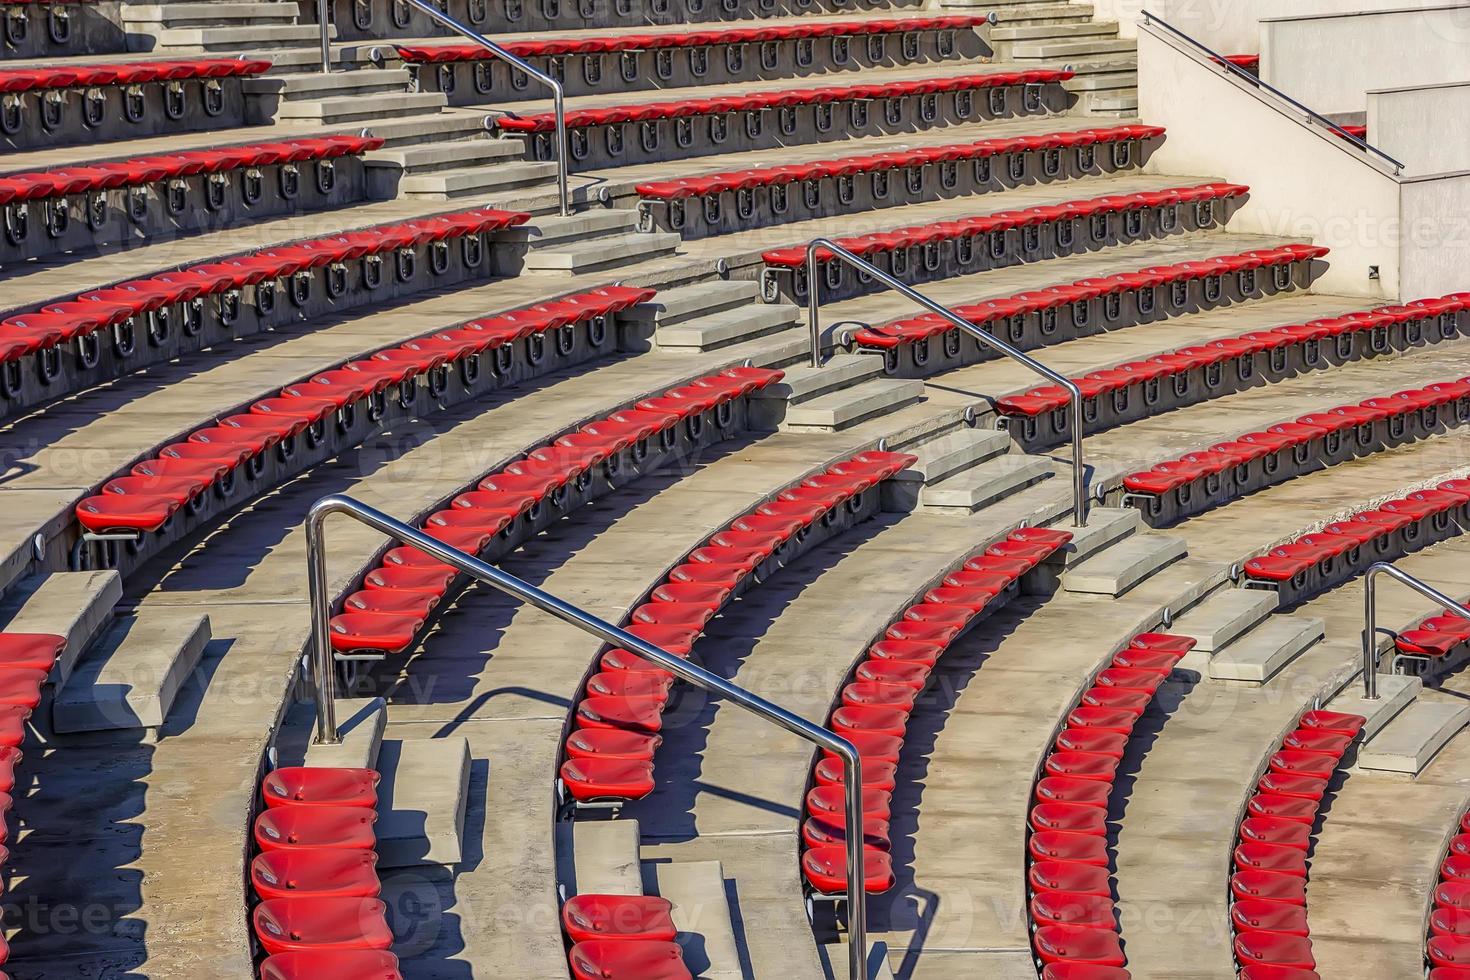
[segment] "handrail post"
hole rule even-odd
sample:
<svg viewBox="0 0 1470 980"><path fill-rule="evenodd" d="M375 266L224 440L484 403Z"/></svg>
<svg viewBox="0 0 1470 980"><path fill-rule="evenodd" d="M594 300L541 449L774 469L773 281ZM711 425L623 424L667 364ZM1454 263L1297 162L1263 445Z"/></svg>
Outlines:
<svg viewBox="0 0 1470 980"><path fill-rule="evenodd" d="M1365 626L1363 634L1363 662L1364 700L1378 700L1377 673L1376 579L1379 574L1384 573L1454 614L1470 620L1470 609L1441 592L1422 580L1406 572L1389 562L1377 562L1369 567L1364 577Z"/></svg>
<svg viewBox="0 0 1470 980"><path fill-rule="evenodd" d="M312 634L311 661L317 713L317 743L336 744L339 740L335 717L335 663L331 648L326 557L325 520L333 514L343 514L403 544L423 552L469 576L614 646L629 650L696 687L726 699L810 743L836 754L843 762L845 796L850 980L867 980L866 899L862 797L863 765L857 747L850 741L657 646L469 554L449 546L376 509L345 495L329 495L315 501L306 518L308 581Z"/></svg>
<svg viewBox="0 0 1470 980"><path fill-rule="evenodd" d="M321 70L323 74L330 74L332 62L330 40L330 0L317 0L316 6L319 22L321 54Z"/></svg>
<svg viewBox="0 0 1470 980"><path fill-rule="evenodd" d="M564 217L571 215L568 173L568 144L564 102L564 89L561 83L443 11L426 0L406 0L409 4L434 20L479 45L498 58L551 89L553 97L557 149L556 156L558 184L559 214Z"/></svg>
<svg viewBox="0 0 1470 980"><path fill-rule="evenodd" d="M1083 397L1080 387L1075 382L957 315L953 311L829 239L818 237L809 243L806 250L806 266L808 297L808 312L812 368L822 367L820 344L820 301L817 271L817 251L820 246L831 252L832 257L860 270L971 336L981 343L1037 373L1068 392L1071 423L1071 449L1073 469L1074 527L1085 527L1088 509L1083 444Z"/></svg>

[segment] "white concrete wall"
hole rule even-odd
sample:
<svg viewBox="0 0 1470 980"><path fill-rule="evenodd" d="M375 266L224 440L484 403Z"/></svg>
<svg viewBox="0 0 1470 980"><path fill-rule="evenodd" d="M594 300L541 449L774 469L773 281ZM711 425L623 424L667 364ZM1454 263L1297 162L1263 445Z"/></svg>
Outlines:
<svg viewBox="0 0 1470 980"><path fill-rule="evenodd" d="M1470 173L1407 179L1402 185L1401 282L1403 299L1409 300L1470 290Z"/></svg>
<svg viewBox="0 0 1470 980"><path fill-rule="evenodd" d="M1323 115L1367 112L1367 90L1465 81L1470 78L1470 2L1453 6L1321 16L1263 18L1260 25L1261 78Z"/></svg>
<svg viewBox="0 0 1470 980"><path fill-rule="evenodd" d="M1231 220L1230 230L1291 237L1330 246L1329 269L1317 285L1321 291L1393 299L1399 296L1400 243L1398 233L1399 183L1340 140L1308 125L1256 88L1223 75L1169 42L1160 27L1139 27L1140 117L1167 129L1167 137L1148 165L1152 172L1224 179L1250 185L1249 201ZM1370 279L1369 267L1377 267L1379 279Z"/></svg>
<svg viewBox="0 0 1470 980"><path fill-rule="evenodd" d="M1226 55L1256 53L1260 51L1259 22L1262 18L1312 14L1337 13L1448 5L1458 0L1094 0L1095 20L1119 20L1121 34L1126 37L1135 37L1141 10L1147 9L1211 49Z"/></svg>
<svg viewBox="0 0 1470 980"><path fill-rule="evenodd" d="M1367 122L1370 142L1405 164L1405 175L1438 174L1470 170L1470 81L1434 86L1421 86L1370 91L1367 96Z"/></svg>

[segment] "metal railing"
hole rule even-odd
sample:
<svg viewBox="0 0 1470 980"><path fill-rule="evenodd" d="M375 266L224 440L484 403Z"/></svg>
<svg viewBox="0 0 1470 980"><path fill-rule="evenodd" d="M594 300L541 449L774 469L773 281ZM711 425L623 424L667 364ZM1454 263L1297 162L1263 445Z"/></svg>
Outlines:
<svg viewBox="0 0 1470 980"><path fill-rule="evenodd" d="M1074 508L1074 527L1085 527L1087 517L1087 499L1083 449L1083 400L1080 387L1068 378L1056 372L1014 347L984 331L940 304L829 239L819 237L810 242L806 251L806 268L812 368L822 367L817 249L826 248L832 255L892 289L971 336L987 347L1004 355L1068 391L1071 419Z"/></svg>
<svg viewBox="0 0 1470 980"><path fill-rule="evenodd" d="M330 642L330 606L326 559L325 521L334 514L345 515L534 607L613 646L629 650L700 689L725 699L841 758L844 767L847 838L847 876L849 911L849 963L851 980L866 980L866 910L861 757L852 742L677 656L470 555L449 546L380 511L345 495L329 495L318 500L310 509L306 521L308 589L311 608L312 645L310 653L317 713L316 742L331 745L339 742L335 706L336 669Z"/></svg>
<svg viewBox="0 0 1470 980"><path fill-rule="evenodd" d="M442 25L484 48L493 55L549 88L553 92L559 212L562 217L571 215L568 176L568 143L565 119L564 91L561 83L505 49L426 0L405 0L408 4ZM331 69L331 57L327 8L328 0L318 0L318 15L321 28L322 70L329 73Z"/></svg>
<svg viewBox="0 0 1470 980"><path fill-rule="evenodd" d="M1387 562L1378 562L1369 567L1364 577L1365 625L1363 636L1363 664L1364 700L1378 700L1377 681L1378 659L1377 649L1376 598L1375 580L1380 573L1386 574L1452 613L1470 619L1470 609L1447 596L1420 579Z"/></svg>
<svg viewBox="0 0 1470 980"><path fill-rule="evenodd" d="M1242 68L1153 13L1143 9L1141 13L1145 24L1156 23L1170 33L1209 57L1218 66L1252 84L1269 92L1277 98L1304 114L1313 121L1333 131L1335 135L1384 160L1394 167L1396 175L1402 173L1405 164L1359 137L1347 131L1341 126Z"/></svg>

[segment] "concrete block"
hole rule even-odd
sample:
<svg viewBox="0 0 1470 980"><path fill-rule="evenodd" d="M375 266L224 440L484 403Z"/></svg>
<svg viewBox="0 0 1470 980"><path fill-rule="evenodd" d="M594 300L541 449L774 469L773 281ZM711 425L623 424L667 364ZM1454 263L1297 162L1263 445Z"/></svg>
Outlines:
<svg viewBox="0 0 1470 980"><path fill-rule="evenodd" d="M644 890L658 895L673 903L672 917L678 932L676 940L682 948L684 961L694 975L704 978L730 978L740 980L744 976L727 896L722 865L717 861L647 862L643 865Z"/></svg>
<svg viewBox="0 0 1470 980"><path fill-rule="evenodd" d="M455 865L462 859L462 842L471 759L466 738L454 736L435 739L403 740L385 739L378 755L378 769L382 776L379 791L377 831L379 867L392 868L432 864Z"/></svg>
<svg viewBox="0 0 1470 980"><path fill-rule="evenodd" d="M569 894L644 895L644 882L640 857L640 825L636 819L582 820L557 823L558 866L570 873L567 883Z"/></svg>
<svg viewBox="0 0 1470 980"><path fill-rule="evenodd" d="M1119 596L1162 569L1185 556L1188 548L1182 539L1157 534L1131 535L1071 568L1061 576L1062 587L1070 592Z"/></svg>
<svg viewBox="0 0 1470 980"><path fill-rule="evenodd" d="M896 411L923 398L925 387L922 381L902 381L875 379L787 406L784 422L785 428L802 430L839 431L874 417Z"/></svg>
<svg viewBox="0 0 1470 980"><path fill-rule="evenodd" d="M708 351L759 338L795 326L798 314L796 307L782 304L751 304L710 314L672 326L658 325L654 339L658 347L666 349Z"/></svg>
<svg viewBox="0 0 1470 980"><path fill-rule="evenodd" d="M1418 677L1380 673L1377 684L1379 697L1372 701L1365 700L1362 695L1361 671L1353 679L1346 688L1325 704L1327 710L1360 715L1367 720L1362 733L1365 740L1371 739L1402 711L1415 700L1422 687L1422 681Z"/></svg>
<svg viewBox="0 0 1470 980"><path fill-rule="evenodd" d="M1217 651L1209 660L1208 673L1213 679L1246 681L1265 683L1305 650L1321 640L1324 634L1324 624L1320 619L1279 616L1273 617Z"/></svg>
<svg viewBox="0 0 1470 980"><path fill-rule="evenodd" d="M118 621L105 634L95 650L77 665L63 690L58 692L52 704L53 730L63 733L161 727L177 694L200 659L211 635L208 616L180 608L174 616L160 611L144 620L132 616Z"/></svg>
<svg viewBox="0 0 1470 980"><path fill-rule="evenodd" d="M1359 769L1386 771L1417 775L1442 747L1470 721L1470 705L1447 702L1415 700L1389 722L1359 750L1357 764Z"/></svg>
<svg viewBox="0 0 1470 980"><path fill-rule="evenodd" d="M1221 649L1268 617L1277 608L1278 598L1277 593L1264 590L1226 589L1212 595L1177 619L1168 631L1172 634L1191 637L1196 640L1196 652L1212 653Z"/></svg>
<svg viewBox="0 0 1470 980"><path fill-rule="evenodd" d="M314 744L314 726L308 731L307 744L301 748L300 765L329 768L376 768L386 726L386 702L381 698L363 699L338 699L336 703L336 718L340 742L334 745ZM311 720L315 717L314 707L309 705Z"/></svg>
<svg viewBox="0 0 1470 980"><path fill-rule="evenodd" d="M1088 510L1087 525L1082 528L1076 528L1065 522L1057 525L1058 529L1070 531L1072 540L1045 560L1044 564L1059 565L1070 567L1134 533L1141 525L1140 513L1134 508L1110 508L1094 506Z"/></svg>
<svg viewBox="0 0 1470 980"><path fill-rule="evenodd" d="M1049 477L1052 472L1052 464L1042 457L1008 454L991 459L973 468L965 470L920 491L919 502L927 510L971 512Z"/></svg>

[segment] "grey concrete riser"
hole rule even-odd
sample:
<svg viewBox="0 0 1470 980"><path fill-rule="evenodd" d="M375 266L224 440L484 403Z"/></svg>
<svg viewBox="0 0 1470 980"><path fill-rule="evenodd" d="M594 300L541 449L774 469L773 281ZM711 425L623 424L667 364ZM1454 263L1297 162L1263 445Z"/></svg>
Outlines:
<svg viewBox="0 0 1470 980"><path fill-rule="evenodd" d="M588 321L575 326L569 347L559 344L554 335L546 337L544 344L518 340L508 366L494 367L492 354L481 356L477 376L459 367L449 367L447 376L439 372L432 388L426 375L412 379L406 406L401 386L389 388L381 398L358 401L290 441L287 450L279 446L239 468L200 497L195 506L183 508L159 531L142 536L139 543L95 542L88 549L107 558L103 561L92 560L90 564L119 568L126 575L172 544L216 523L219 519L281 484L375 436L412 421L561 370L608 357L616 351L616 332L610 325L596 338ZM65 568L82 530L74 522L46 544L49 568Z"/></svg>
<svg viewBox="0 0 1470 980"><path fill-rule="evenodd" d="M772 17L850 14L865 10L922 13L923 4L917 0L855 0L759 0L754 5L740 0L448 0L447 13L488 35L646 25L678 25ZM391 0L329 0L339 41L440 36L450 33L427 17ZM317 14L315 2L302 3L301 23L315 23Z"/></svg>
<svg viewBox="0 0 1470 980"><path fill-rule="evenodd" d="M1335 433L1302 445L1259 458L1220 474L1178 488L1164 497L1127 494L1120 489L1109 490L1109 499L1121 500L1139 508L1146 523L1163 528L1191 515L1224 505L1242 496L1335 465L1444 434L1470 423L1470 403L1462 402L1452 406L1439 406L1424 413L1414 413Z"/></svg>
<svg viewBox="0 0 1470 980"><path fill-rule="evenodd" d="M1147 148L1141 154L1130 149L1121 166L1108 150L1090 155L1091 159L1065 151L1031 152L897 170L883 170L840 178L832 177L670 201L650 199L640 202L640 229L678 232L688 241L785 223L899 207L924 202L958 198L1018 188L1134 172L1147 160Z"/></svg>
<svg viewBox="0 0 1470 980"><path fill-rule="evenodd" d="M0 417L13 417L26 410L191 352L307 321L338 315L359 307L383 305L430 289L440 289L506 276L498 248L487 245L482 234L477 266L465 262L465 239L449 240L444 271L434 274L428 252L436 247L431 244L414 249L411 274L399 279L400 260L391 254L382 259L376 288L369 288L364 270L370 266L370 257L343 267L340 277L323 268L216 297L201 297L186 304L177 304L129 322L132 326L96 332L49 356L43 351L1 368L9 396L0 401ZM329 295L329 278L344 290L337 296Z"/></svg>
<svg viewBox="0 0 1470 980"><path fill-rule="evenodd" d="M1458 325L1445 337L1437 326L1425 331L1421 322L1410 332L1403 324L1374 331L1381 341L1365 332L1344 336L1351 341L1346 357L1333 347L1316 344L1310 360L1304 344L1278 349L1279 354L1261 353L1139 385L1133 385L1098 398L1084 400L1084 432L1090 434L1240 391L1262 387L1314 371L1325 370L1347 363L1419 349L1431 343L1465 337L1470 329ZM1030 452L1057 445L1071 437L1069 408L1036 417L1007 417L1003 424L1023 450ZM1392 437L1385 421L1371 438L1358 441L1357 452L1375 452L1413 439ZM1340 453L1325 457L1329 462L1338 462ZM1442 427L1433 427L1430 431L1442 431Z"/></svg>
<svg viewBox="0 0 1470 980"><path fill-rule="evenodd" d="M563 82L567 97L602 94L612 89L630 92L790 78L807 78L879 68L913 66L962 59L989 58L990 50L973 30L928 31L898 34L717 45L683 49L669 48L614 54L575 55L528 58L530 64ZM439 65L411 65L417 91L444 92L452 105L499 105L524 100L545 98L546 89L503 61L489 60ZM396 58L392 48L379 53Z"/></svg>
<svg viewBox="0 0 1470 980"><path fill-rule="evenodd" d="M239 77L149 84L139 87L140 99L125 98L125 88L113 85L86 91L102 95L98 103L80 89L33 91L0 96L0 150L44 149L68 145L85 145L183 132L236 128L245 123L245 101ZM182 103L164 98L167 90L176 86L183 94ZM166 100L175 107L177 118L172 118L166 108ZM131 106L136 122L130 121L125 103Z"/></svg>
<svg viewBox="0 0 1470 980"><path fill-rule="evenodd" d="M1066 109L1069 97L1058 85L1046 85L1036 100L1023 99L1020 86L888 99L877 102L841 102L792 106L757 112L727 113L569 129L568 137L571 162L576 169L608 168L774 148L798 142L807 144L846 141L857 137L916 132L993 119L1052 114ZM526 142L528 160L555 160L553 131L531 134L508 134ZM990 92L1003 93L1004 105L991 105Z"/></svg>
<svg viewBox="0 0 1470 980"><path fill-rule="evenodd" d="M927 245L874 253L866 256L867 262L909 284L933 281L1066 256L1098 252L1129 244L1222 229L1235 208L1227 202L1217 205L1213 217L1199 223L1192 209L1180 208L1176 224L1164 225L1159 211L1144 212L1136 226L1126 227L1123 214L1108 215L1102 225L1092 221L1054 222L966 238L947 239ZM760 280L763 299L769 303L780 300L806 305L808 295L805 265L795 269L766 266L758 261L731 268L731 278ZM841 262L833 261L820 263L820 296L825 303L854 297L879 289L875 281L864 282L862 274ZM982 204L977 201L976 214L986 213Z"/></svg>
<svg viewBox="0 0 1470 980"><path fill-rule="evenodd" d="M121 24L120 3L116 0L101 0L96 2L8 6L0 17L0 61L71 56L121 52L126 49L126 39Z"/></svg>
<svg viewBox="0 0 1470 980"><path fill-rule="evenodd" d="M1281 583L1277 589L1283 609L1359 577L1375 562L1392 562L1437 543L1464 534L1470 527L1470 507L1461 507L1409 525L1389 535L1382 535L1362 547L1318 564L1290 581Z"/></svg>
<svg viewBox="0 0 1470 980"><path fill-rule="evenodd" d="M111 247L155 244L183 236L223 230L254 221L338 208L366 199L365 169L361 157L349 156L333 160L228 171L213 179L203 174L140 186L5 206L3 235L0 239L0 268L28 259L48 258L69 252L86 252Z"/></svg>
<svg viewBox="0 0 1470 980"><path fill-rule="evenodd" d="M1306 263L1295 263L1283 289L1271 276L1257 277L1255 292L1241 291L1236 284L1228 287L1213 301L1205 294L1202 281L1191 281L1182 298L1171 289L1154 289L1154 300L1140 302L1139 291L1120 294L1116 306L1105 300L1090 301L1084 308L1073 305L992 324L989 333L1021 350L1035 350L1070 341L1132 327L1161 323L1176 317L1295 293L1310 286L1313 273ZM965 366L996 359L1000 356L974 338L962 336L957 330L935 338L880 351L857 347L849 338L840 338L842 346L856 353L869 353L883 357L885 374L898 378L926 378Z"/></svg>
<svg viewBox="0 0 1470 980"><path fill-rule="evenodd" d="M748 435L747 399L742 398L729 403L729 415L717 421L712 411L701 416L693 429L687 420L676 427L671 443L662 442L658 436L650 439L640 456L636 446L618 453L611 468L605 463L588 472L581 481L568 484L559 494L554 494L498 534L478 557L493 565L548 528L576 513L579 509L615 491L633 485L642 478L672 468L718 444ZM472 582L460 575L426 621L422 636L440 617L454 607L456 599ZM365 651L348 655L336 654L340 663L373 662L391 656ZM362 571L364 577L398 541L388 541ZM420 519L449 504L450 497L420 515ZM345 693L354 697L371 696L359 688ZM473 491L479 481L462 487L455 494ZM481 480L499 470L492 469L481 475ZM353 588L361 587L360 577Z"/></svg>

